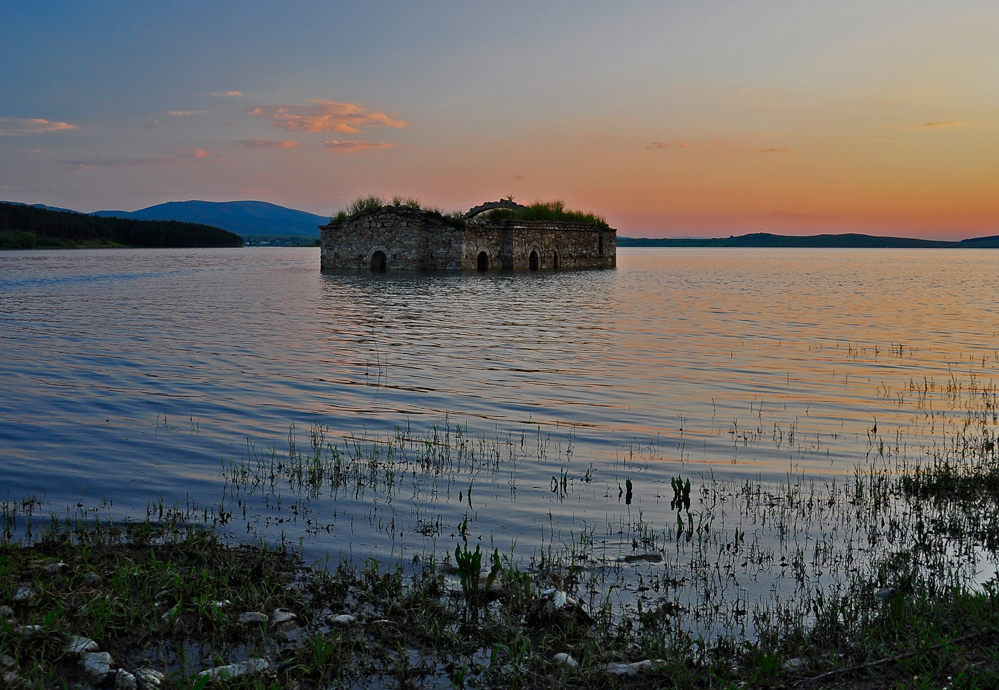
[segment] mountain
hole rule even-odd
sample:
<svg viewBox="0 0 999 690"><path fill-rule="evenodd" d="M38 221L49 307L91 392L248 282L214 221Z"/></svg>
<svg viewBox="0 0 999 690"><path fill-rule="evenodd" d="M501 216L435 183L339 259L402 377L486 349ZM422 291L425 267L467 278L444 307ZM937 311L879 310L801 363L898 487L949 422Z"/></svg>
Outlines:
<svg viewBox="0 0 999 690"><path fill-rule="evenodd" d="M329 218L264 202L254 201L213 202L192 200L181 202L168 202L131 212L121 211L99 211L90 215L148 220L172 220L197 223L219 227L242 236L300 237L319 238L318 226L329 222Z"/></svg>
<svg viewBox="0 0 999 690"><path fill-rule="evenodd" d="M22 204L0 203L0 248L7 249L98 247L124 246L153 248L166 247L240 247L243 243L240 236L219 228L195 223L96 216L69 211L58 211Z"/></svg>

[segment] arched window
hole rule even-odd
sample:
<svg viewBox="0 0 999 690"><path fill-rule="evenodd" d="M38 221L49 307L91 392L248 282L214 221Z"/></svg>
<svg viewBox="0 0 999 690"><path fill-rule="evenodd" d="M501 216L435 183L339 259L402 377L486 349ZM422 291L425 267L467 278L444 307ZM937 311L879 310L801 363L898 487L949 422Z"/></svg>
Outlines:
<svg viewBox="0 0 999 690"><path fill-rule="evenodd" d="M370 268L371 272L376 273L384 273L387 269L387 258L385 252L379 250L372 254Z"/></svg>
<svg viewBox="0 0 999 690"><path fill-rule="evenodd" d="M559 256L557 251L553 251L552 262L552 270L559 271Z"/></svg>
<svg viewBox="0 0 999 690"><path fill-rule="evenodd" d="M532 250L529 259L529 270L534 271L538 270L539 266L539 258L538 254L536 250Z"/></svg>
<svg viewBox="0 0 999 690"><path fill-rule="evenodd" d="M489 269L489 257L486 251L480 251L477 256L476 263L477 271L482 272L487 272Z"/></svg>

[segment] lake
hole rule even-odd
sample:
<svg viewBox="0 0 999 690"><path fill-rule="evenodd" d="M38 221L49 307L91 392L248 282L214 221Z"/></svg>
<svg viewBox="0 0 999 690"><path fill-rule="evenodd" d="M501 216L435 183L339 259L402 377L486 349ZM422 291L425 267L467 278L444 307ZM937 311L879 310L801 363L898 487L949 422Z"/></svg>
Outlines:
<svg viewBox="0 0 999 690"><path fill-rule="evenodd" d="M460 538L530 557L587 539L607 558L634 553L642 532L674 524L672 477L690 479L703 498L710 483L829 482L877 462L919 462L946 445L974 390L991 385L999 367L999 250L621 249L616 270L498 275L323 275L317 248L294 249L53 251L0 253L0 500L43 499L44 511L62 515L92 509L111 520L141 519L166 507L215 523L234 538L299 543L311 558L400 560L450 552ZM331 450L372 471L312 485L290 475L289 442L300 454ZM432 464L426 449L445 447Z"/></svg>

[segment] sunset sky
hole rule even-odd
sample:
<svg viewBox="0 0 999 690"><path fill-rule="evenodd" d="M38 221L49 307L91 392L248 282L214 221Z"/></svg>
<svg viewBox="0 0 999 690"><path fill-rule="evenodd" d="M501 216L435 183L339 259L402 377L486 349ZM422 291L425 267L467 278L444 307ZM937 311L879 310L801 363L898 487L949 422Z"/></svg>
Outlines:
<svg viewBox="0 0 999 690"><path fill-rule="evenodd" d="M133 210L166 201L258 199L329 216L361 194L414 196L445 209L461 209L512 194L520 201L562 198L568 206L601 213L624 236L723 236L760 231L800 234L848 231L949 239L999 234L999 1L893 0L754 0L662 2L287 2L39 2L0 6L0 199L93 211L103 209Z"/></svg>

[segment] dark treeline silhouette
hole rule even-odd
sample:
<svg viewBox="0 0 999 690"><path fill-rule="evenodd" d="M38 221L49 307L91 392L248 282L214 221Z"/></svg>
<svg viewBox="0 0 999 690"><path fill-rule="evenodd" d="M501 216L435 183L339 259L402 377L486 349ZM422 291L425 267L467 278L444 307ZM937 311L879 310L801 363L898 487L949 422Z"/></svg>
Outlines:
<svg viewBox="0 0 999 690"><path fill-rule="evenodd" d="M80 213L52 211L19 204L0 203L0 248L71 247L83 245L94 246L111 244L142 248L217 247L238 247L243 244L240 236L222 229L206 225L174 221L154 221L92 216Z"/></svg>

